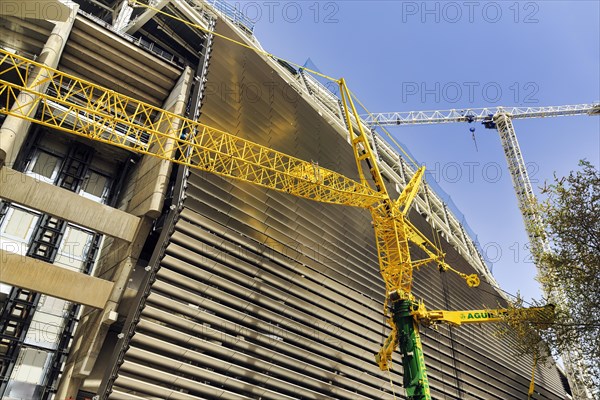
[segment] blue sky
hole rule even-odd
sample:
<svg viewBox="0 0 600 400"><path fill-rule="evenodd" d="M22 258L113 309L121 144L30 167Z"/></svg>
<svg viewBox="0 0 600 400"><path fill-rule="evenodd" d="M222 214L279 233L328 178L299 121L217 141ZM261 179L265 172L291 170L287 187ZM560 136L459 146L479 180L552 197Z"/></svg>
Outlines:
<svg viewBox="0 0 600 400"><path fill-rule="evenodd" d="M597 102L600 98L600 1L443 1L309 1L245 1L235 3L250 17L257 21L255 33L265 50L283 58L303 64L309 57L322 72L335 77L344 77L350 88L371 112L427 110L508 105L555 105ZM396 127L390 130L432 174L465 216L491 260L492 273L507 292L520 292L526 298L539 297L539 288L534 279L535 269L526 250L527 239L497 133L476 125L477 151L467 124ZM600 117L579 116L547 119L517 120L514 124L535 190L556 173L561 176L576 168L579 159L586 158L598 166L600 162Z"/></svg>

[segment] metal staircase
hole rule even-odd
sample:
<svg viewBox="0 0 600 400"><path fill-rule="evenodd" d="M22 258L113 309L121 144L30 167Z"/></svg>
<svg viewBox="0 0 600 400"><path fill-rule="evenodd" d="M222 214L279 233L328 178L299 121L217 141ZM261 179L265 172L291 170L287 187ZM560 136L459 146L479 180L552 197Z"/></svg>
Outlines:
<svg viewBox="0 0 600 400"><path fill-rule="evenodd" d="M2 310L0 322L0 395L3 394L9 382L10 377L16 363L21 345L25 339L32 317L40 297L40 294L21 288L14 288L8 297Z"/></svg>

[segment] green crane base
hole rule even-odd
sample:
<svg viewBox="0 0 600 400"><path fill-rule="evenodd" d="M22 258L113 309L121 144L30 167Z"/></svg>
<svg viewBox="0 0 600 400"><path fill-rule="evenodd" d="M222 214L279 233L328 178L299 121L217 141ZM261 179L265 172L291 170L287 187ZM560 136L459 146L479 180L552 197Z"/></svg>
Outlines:
<svg viewBox="0 0 600 400"><path fill-rule="evenodd" d="M408 300L398 300L392 304L392 318L397 329L398 347L402 357L403 373L403 383L407 396L409 400L431 400L431 397L422 348L417 323L411 313L418 307L418 303Z"/></svg>

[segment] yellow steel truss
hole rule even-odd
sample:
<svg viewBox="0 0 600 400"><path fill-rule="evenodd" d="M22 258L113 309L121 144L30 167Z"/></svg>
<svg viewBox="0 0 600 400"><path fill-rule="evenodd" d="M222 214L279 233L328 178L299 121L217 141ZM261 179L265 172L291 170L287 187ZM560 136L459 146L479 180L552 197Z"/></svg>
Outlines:
<svg viewBox="0 0 600 400"><path fill-rule="evenodd" d="M0 49L0 112L91 139L231 178L253 183L270 189L321 202L366 208L382 199L383 195L368 187L335 172L260 145L169 112L27 59ZM46 93L40 93L37 88L46 82L49 86Z"/></svg>
<svg viewBox="0 0 600 400"><path fill-rule="evenodd" d="M479 285L478 275L466 275L451 268L444 260L445 254L407 220L407 215L411 204L417 194L425 169L420 167L406 186L397 200L391 200L376 159L353 102L351 94L342 78L339 82L343 107L356 162L361 182L366 185L367 181L362 171L364 162L370 173L377 191L384 194L384 198L377 204L370 207L376 239L380 271L386 286L384 309L391 331L375 358L380 368L386 370L391 368L392 355L398 347L402 346L406 393L415 393L415 399L427 400L431 398L417 320L410 310L416 303L412 294L413 270L434 261L444 270L450 269L465 278L470 287ZM410 248L411 243L422 250L427 255L424 259L413 261L411 257ZM357 123L357 130L353 126L352 115ZM409 342L415 346L409 351ZM412 357L417 358L411 363Z"/></svg>
<svg viewBox="0 0 600 400"><path fill-rule="evenodd" d="M352 119L360 121L357 111L352 100L352 96L342 78L339 83L342 102L361 182L366 184L367 180L364 175L362 162L365 162L377 191L383 194L383 199L377 204L370 207L375 232L379 261L380 272L386 284L386 305L390 295L397 299L414 299L411 293L413 280L412 273L414 269L431 262L436 262L445 269L450 268L443 260L445 254L433 244L415 227L407 219L408 210L417 193L421 181L424 174L424 168L419 168L396 201L392 200L389 195L367 136L362 125L357 122L355 131ZM412 262L410 253L410 242L423 250L428 257ZM477 279L475 274L472 283ZM461 274L466 279L467 275Z"/></svg>

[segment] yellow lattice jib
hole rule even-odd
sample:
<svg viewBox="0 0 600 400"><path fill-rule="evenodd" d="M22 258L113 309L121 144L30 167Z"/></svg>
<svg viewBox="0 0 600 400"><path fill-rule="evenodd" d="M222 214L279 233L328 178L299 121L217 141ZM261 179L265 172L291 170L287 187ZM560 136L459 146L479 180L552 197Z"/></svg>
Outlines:
<svg viewBox="0 0 600 400"><path fill-rule="evenodd" d="M137 100L0 49L0 112L91 139L127 149L142 154L146 154L220 175L244 181L282 192L321 202L366 208L380 200L383 196L367 186L335 172L318 167L313 164L185 118ZM47 94L36 91L43 81L49 83ZM41 112L35 113L37 107Z"/></svg>

